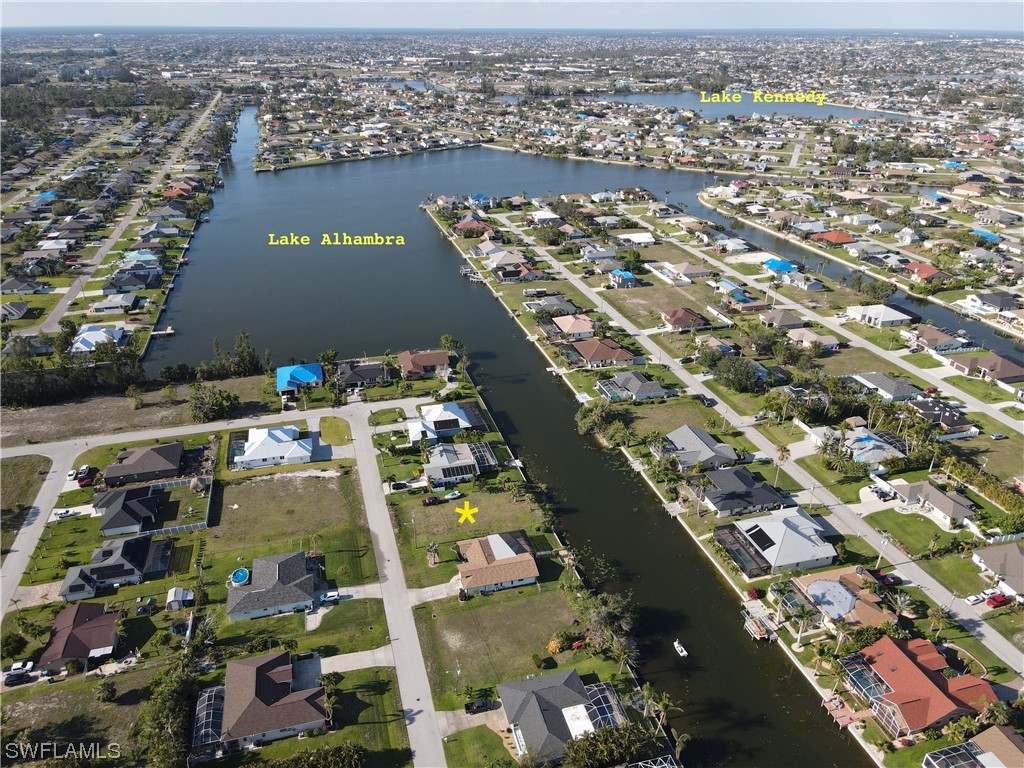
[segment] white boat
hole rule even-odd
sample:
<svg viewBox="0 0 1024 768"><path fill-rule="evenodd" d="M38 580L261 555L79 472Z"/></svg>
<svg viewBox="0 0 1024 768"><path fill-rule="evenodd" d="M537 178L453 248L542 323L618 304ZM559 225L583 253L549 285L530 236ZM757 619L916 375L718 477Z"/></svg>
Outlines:
<svg viewBox="0 0 1024 768"><path fill-rule="evenodd" d="M676 651L680 657L687 657L688 653L687 651L677 638L673 644Z"/></svg>

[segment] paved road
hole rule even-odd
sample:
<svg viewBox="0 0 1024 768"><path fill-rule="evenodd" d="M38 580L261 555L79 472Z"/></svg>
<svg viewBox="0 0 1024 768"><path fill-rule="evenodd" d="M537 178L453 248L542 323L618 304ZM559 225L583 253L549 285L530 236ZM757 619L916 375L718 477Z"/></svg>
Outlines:
<svg viewBox="0 0 1024 768"><path fill-rule="evenodd" d="M789 167L794 168L798 165L803 147L804 147L807 131L805 130L800 132L798 139L795 143L792 155L789 162Z"/></svg>
<svg viewBox="0 0 1024 768"><path fill-rule="evenodd" d="M1024 668L1024 657L1012 643L982 621L978 609L956 600L952 594L914 562L901 563L900 569L912 582L922 586L936 603L944 607L951 606L951 613L969 631L982 641L1011 669L1020 674ZM662 362L694 392L718 399L701 381L665 352L613 307L603 300L601 295L554 258L548 258L551 268L573 284L597 305L650 353L651 359ZM878 551L883 552L882 535L825 488L791 457L781 464L783 469L805 488L815 487L815 499L831 509L849 530L865 539ZM721 402L716 408L751 441L762 455L777 460L777 446L750 424L749 417L741 416ZM507 216L497 216L529 244L535 242L518 227L507 221ZM883 551L891 559L897 559L898 553L890 547ZM710 261L696 250L676 243L706 261ZM744 277L727 267L724 271L731 272L738 280ZM547 253L543 246L534 244L539 253ZM1021 688L1017 680L1013 687ZM874 347L864 341L863 346ZM721 266L712 261L721 272Z"/></svg>
<svg viewBox="0 0 1024 768"><path fill-rule="evenodd" d="M64 316L71 302L79 296L86 284L127 229L133 222L149 193L157 189L178 159L185 146L190 143L201 127L205 125L210 115L220 100L222 93L218 90L205 111L196 121L148 184L141 192L136 193L137 198L132 204L128 211L124 213L109 237L103 242L95 255L88 262L80 262L84 267L79 277L75 280L46 317L42 323L15 331L15 335L29 335L40 333L54 334L60 332L60 321Z"/></svg>

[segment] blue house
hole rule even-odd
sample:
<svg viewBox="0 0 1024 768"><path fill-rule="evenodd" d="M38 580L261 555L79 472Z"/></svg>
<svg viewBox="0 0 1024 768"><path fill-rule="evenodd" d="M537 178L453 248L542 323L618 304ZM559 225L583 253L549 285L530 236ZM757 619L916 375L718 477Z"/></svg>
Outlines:
<svg viewBox="0 0 1024 768"><path fill-rule="evenodd" d="M775 275L779 275L798 271L797 266L787 260L776 257L772 257L763 261L763 267L769 272Z"/></svg>
<svg viewBox="0 0 1024 768"><path fill-rule="evenodd" d="M980 229L975 229L970 234L980 237L986 241L996 243L1001 242L1002 238L997 234Z"/></svg>
<svg viewBox="0 0 1024 768"><path fill-rule="evenodd" d="M277 390L279 395L296 395L300 390L312 387L319 387L323 385L324 377L322 366L318 363L279 367L276 372Z"/></svg>
<svg viewBox="0 0 1024 768"><path fill-rule="evenodd" d="M491 196L480 193L470 195L470 201L473 206L483 210L487 210L492 207L495 207L496 200Z"/></svg>

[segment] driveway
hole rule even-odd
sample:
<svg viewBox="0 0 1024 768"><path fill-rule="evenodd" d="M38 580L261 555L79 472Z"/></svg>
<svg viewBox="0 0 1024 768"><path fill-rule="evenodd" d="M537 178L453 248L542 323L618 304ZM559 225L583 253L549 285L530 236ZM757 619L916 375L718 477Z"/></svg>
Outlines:
<svg viewBox="0 0 1024 768"><path fill-rule="evenodd" d="M482 725L486 725L499 734L509 725L500 701L496 701L495 708L485 712L471 715L466 713L464 709L449 711L438 711L438 717L442 733L446 741L450 735L462 730Z"/></svg>

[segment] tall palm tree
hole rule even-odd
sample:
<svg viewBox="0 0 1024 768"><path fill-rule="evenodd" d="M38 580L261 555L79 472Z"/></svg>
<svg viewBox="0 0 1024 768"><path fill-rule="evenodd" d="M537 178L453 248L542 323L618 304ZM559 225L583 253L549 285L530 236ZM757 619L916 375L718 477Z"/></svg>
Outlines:
<svg viewBox="0 0 1024 768"><path fill-rule="evenodd" d="M814 675L817 676L820 674L820 668L822 663L827 661L831 663L835 659L835 655L831 648L823 643L820 643L814 646L813 652L815 665L814 666Z"/></svg>
<svg viewBox="0 0 1024 768"><path fill-rule="evenodd" d="M851 627L844 621L839 620L834 622L834 628L836 633L837 639L836 651L834 652L838 655L842 643L848 635L851 629Z"/></svg>
<svg viewBox="0 0 1024 768"><path fill-rule="evenodd" d="M888 599L891 606L898 619L910 610L914 602L913 598L905 590L896 590L890 595Z"/></svg>
<svg viewBox="0 0 1024 768"><path fill-rule="evenodd" d="M623 667L628 665L631 666L637 661L639 654L635 648L618 636L613 636L610 649L610 653L613 659L619 663L618 673L622 675Z"/></svg>
<svg viewBox="0 0 1024 768"><path fill-rule="evenodd" d="M787 446L783 445L778 447L777 452L777 471L774 485L778 485L779 478L781 470L781 464L788 460L791 454L790 450Z"/></svg>
<svg viewBox="0 0 1024 768"><path fill-rule="evenodd" d="M682 712L683 711L668 693L661 693L653 703L654 710L658 715L660 724L664 727L667 723L668 717L668 713L672 711Z"/></svg>
<svg viewBox="0 0 1024 768"><path fill-rule="evenodd" d="M793 590L788 580L775 583L773 589L778 599L774 621L778 625L781 621L782 612L785 606L784 597Z"/></svg>
<svg viewBox="0 0 1024 768"><path fill-rule="evenodd" d="M657 692L653 687L650 682L645 682L641 688L640 693L640 697L644 705L644 715L645 717L649 716L650 710L658 696Z"/></svg>
<svg viewBox="0 0 1024 768"><path fill-rule="evenodd" d="M790 616L796 621L797 627L797 636L793 647L797 650L802 649L802 636L813 619L818 615L817 611L802 603L799 603Z"/></svg>
<svg viewBox="0 0 1024 768"><path fill-rule="evenodd" d="M951 617L950 611L940 606L933 606L928 609L927 613L930 623L930 629L934 631L937 626L944 626L948 622Z"/></svg>

